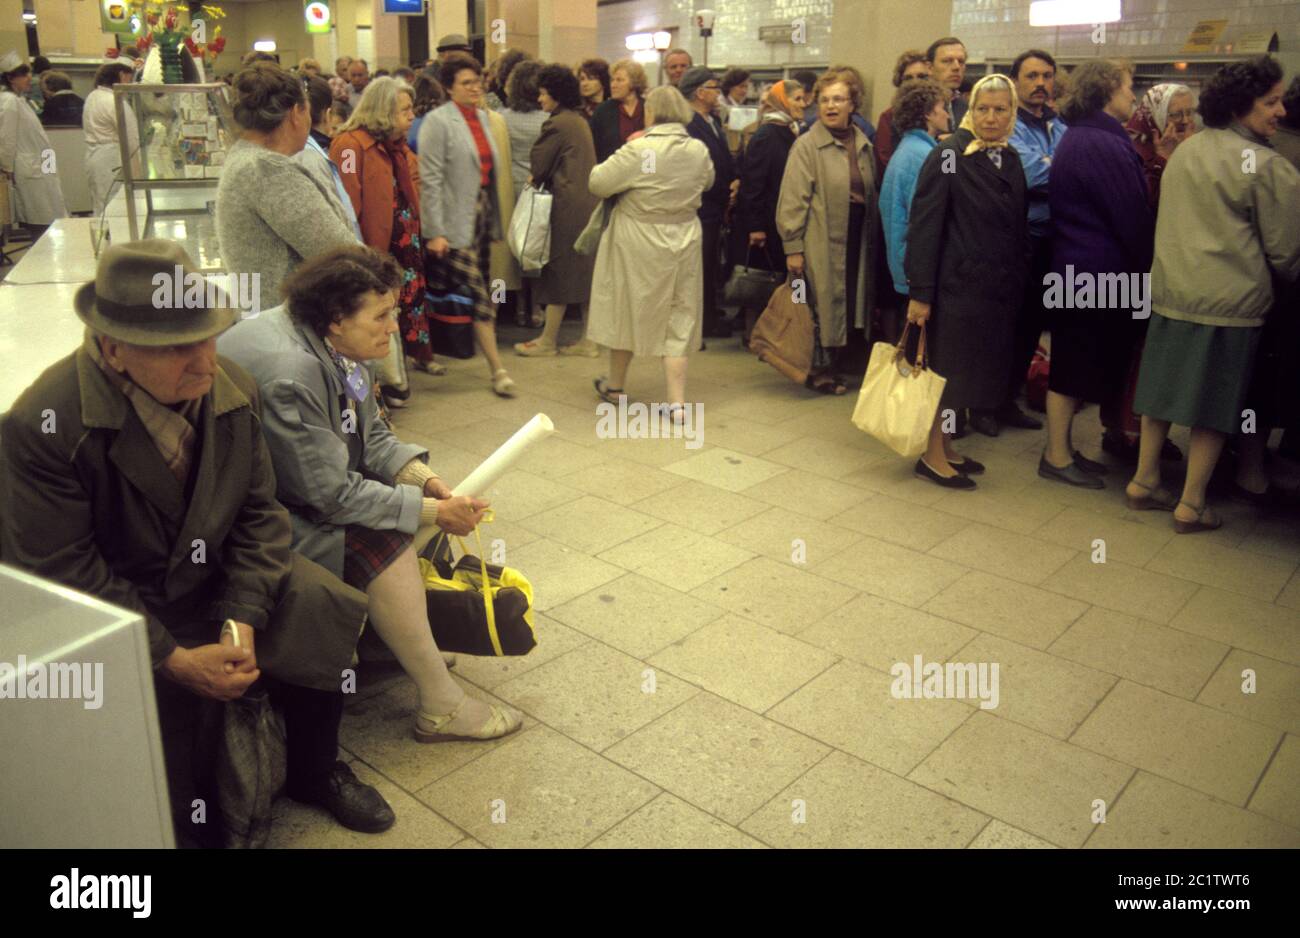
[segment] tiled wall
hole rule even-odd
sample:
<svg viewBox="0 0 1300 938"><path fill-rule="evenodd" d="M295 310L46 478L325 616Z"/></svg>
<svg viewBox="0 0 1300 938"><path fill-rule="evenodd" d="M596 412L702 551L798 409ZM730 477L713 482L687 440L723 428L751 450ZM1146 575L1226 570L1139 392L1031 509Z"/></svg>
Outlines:
<svg viewBox="0 0 1300 938"><path fill-rule="evenodd" d="M1230 40L1233 30L1272 27L1279 34L1280 50L1291 54L1300 51L1300 3L1295 0L1122 0L1122 21L1108 25L1104 54L1131 57L1179 55L1193 28L1201 20L1225 19L1230 22L1222 38ZM1096 55L1090 27L1061 27L1058 40L1055 29L1029 26L1029 0L952 0L954 34L965 40L973 61L991 57L1008 58L1033 45L1065 56Z"/></svg>
<svg viewBox="0 0 1300 938"><path fill-rule="evenodd" d="M624 44L625 37L631 33L678 27L678 44L690 51L696 63L702 63L704 44L691 20L694 9L713 9L717 15L713 36L709 39L709 64L715 66L731 64L764 65L829 62L831 15L836 0L630 0L597 7L599 54L611 61L629 55ZM768 44L758 38L759 26L787 24L800 17L805 18L807 25L806 45ZM838 0L842 2L871 2L867 0Z"/></svg>
<svg viewBox="0 0 1300 938"><path fill-rule="evenodd" d="M708 55L711 65L828 62L834 4L867 3L873 0L630 0L598 7L599 54L612 60L627 55L623 40L629 33L678 26L679 41L700 61L704 45L690 19L695 8L713 8L719 16ZM1108 27L1104 54L1129 57L1178 56L1193 27L1203 19L1228 19L1226 38L1236 29L1272 27L1278 32L1284 64L1300 59L1300 3L1295 0L1123 0L1123 20ZM916 0L918 5L940 2L952 6L952 31L966 42L973 61L1012 57L1025 48L1038 46L1065 56L1097 55L1089 27L1065 27L1058 30L1029 27L1029 0ZM769 45L757 39L759 26L786 23L801 15L808 20L807 46Z"/></svg>

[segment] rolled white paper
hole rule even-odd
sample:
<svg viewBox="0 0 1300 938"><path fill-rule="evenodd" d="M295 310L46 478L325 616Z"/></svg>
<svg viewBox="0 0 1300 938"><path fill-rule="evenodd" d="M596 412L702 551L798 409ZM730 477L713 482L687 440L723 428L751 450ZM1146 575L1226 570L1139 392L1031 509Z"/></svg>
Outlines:
<svg viewBox="0 0 1300 938"><path fill-rule="evenodd" d="M478 497L486 493L497 479L508 471L530 446L555 432L555 428L551 420L544 414L539 413L517 431L490 456L453 489L453 495Z"/></svg>

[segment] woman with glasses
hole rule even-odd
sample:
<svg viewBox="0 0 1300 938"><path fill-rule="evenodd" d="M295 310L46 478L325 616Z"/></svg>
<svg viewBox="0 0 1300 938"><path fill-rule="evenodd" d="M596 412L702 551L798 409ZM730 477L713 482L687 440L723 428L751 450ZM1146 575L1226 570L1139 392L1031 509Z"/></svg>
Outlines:
<svg viewBox="0 0 1300 938"><path fill-rule="evenodd" d="M429 113L421 126L419 142L419 167L421 182L421 222L429 263L427 267L430 291L440 294L459 294L468 298L476 341L488 362L492 390L501 397L515 397L516 386L501 363L495 330L496 308L488 291L491 241L502 237L496 174L509 172L508 157L499 153L486 112L478 106L482 90L482 67L470 56L458 53L448 56L439 67L439 77L451 100Z"/></svg>
<svg viewBox="0 0 1300 938"><path fill-rule="evenodd" d="M872 301L872 244L877 226L878 203L872 149L866 135L851 120L862 101L857 83L849 72L830 70L819 78L813 90L819 117L811 129L796 140L787 160L777 207L776 221L790 275L806 284L807 299L817 319L820 340L806 386L823 394L844 395L848 387L835 374L834 354L847 345L848 329L864 325L864 312Z"/></svg>
<svg viewBox="0 0 1300 938"><path fill-rule="evenodd" d="M1154 86L1144 94L1134 114L1125 125L1127 131L1143 163L1151 194L1152 208L1158 207L1161 177L1170 157L1180 143L1192 136L1197 130L1197 110L1192 90L1183 84L1163 83Z"/></svg>

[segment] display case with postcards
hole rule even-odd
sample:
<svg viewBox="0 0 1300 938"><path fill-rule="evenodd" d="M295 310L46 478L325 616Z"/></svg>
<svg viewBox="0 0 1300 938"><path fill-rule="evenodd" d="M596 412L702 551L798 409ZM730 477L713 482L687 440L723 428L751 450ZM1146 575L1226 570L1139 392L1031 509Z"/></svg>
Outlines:
<svg viewBox="0 0 1300 938"><path fill-rule="evenodd" d="M164 236L168 221L190 219L205 226L211 226L217 187L227 151L238 137L224 84L123 84L114 87L119 140L122 146L122 172L131 239ZM126 132L126 123L133 118L138 128L139 154L126 153L131 135ZM144 195L145 217L141 219L137 196Z"/></svg>

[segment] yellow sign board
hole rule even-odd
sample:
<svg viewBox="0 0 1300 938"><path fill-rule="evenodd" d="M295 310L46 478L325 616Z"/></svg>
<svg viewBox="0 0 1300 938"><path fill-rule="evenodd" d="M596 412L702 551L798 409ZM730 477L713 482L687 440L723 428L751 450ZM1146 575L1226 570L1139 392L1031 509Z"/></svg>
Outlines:
<svg viewBox="0 0 1300 938"><path fill-rule="evenodd" d="M1228 20L1202 20L1195 26L1182 50L1185 53L1209 53L1215 51L1215 44L1228 24Z"/></svg>

